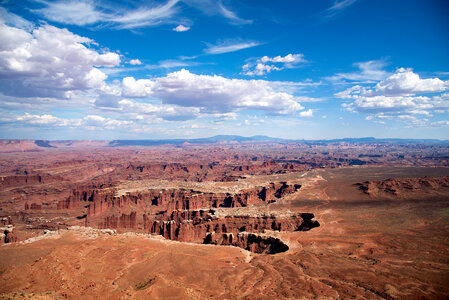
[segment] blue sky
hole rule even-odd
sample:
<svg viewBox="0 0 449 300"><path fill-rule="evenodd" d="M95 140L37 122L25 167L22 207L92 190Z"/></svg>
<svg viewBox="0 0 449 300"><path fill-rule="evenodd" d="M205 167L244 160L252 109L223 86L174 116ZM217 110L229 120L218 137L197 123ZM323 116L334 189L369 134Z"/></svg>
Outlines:
<svg viewBox="0 0 449 300"><path fill-rule="evenodd" d="M206 137L219 134L260 135L287 138L324 139L348 137L449 138L449 3L444 0L401 1L365 0L270 1L204 0L128 1L16 1L0 1L0 139L145 139Z"/></svg>

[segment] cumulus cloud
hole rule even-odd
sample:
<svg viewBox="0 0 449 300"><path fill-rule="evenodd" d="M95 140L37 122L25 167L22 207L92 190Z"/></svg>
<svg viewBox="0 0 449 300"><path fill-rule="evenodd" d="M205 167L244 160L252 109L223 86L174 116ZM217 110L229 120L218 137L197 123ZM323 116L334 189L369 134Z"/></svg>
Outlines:
<svg viewBox="0 0 449 300"><path fill-rule="evenodd" d="M110 52L101 53L88 47L94 42L90 39L76 35L65 29L61 29L45 24L38 27L29 32L23 29L11 27L5 24L0 24L0 38L2 42L0 46L0 92L5 95L21 97L41 97L70 98L71 92L76 90L101 89L105 87L106 74L96 67L111 67L119 65L120 59L118 54Z"/></svg>
<svg viewBox="0 0 449 300"><path fill-rule="evenodd" d="M230 79L220 76L198 75L190 73L188 70L183 69L180 71L170 73L166 76L152 79L143 79L137 80L132 77L124 78L122 82L122 96L127 97L149 97L159 99L165 104L171 104L186 107L196 107L201 109L201 112L208 113L226 113L246 109L251 109L262 110L272 114L292 114L304 108L298 103L298 99L292 95L284 92L277 92L271 87L269 82L261 80L250 80Z"/></svg>
<svg viewBox="0 0 449 300"><path fill-rule="evenodd" d="M312 109L309 109L305 111L302 111L298 114L302 117L313 117L313 113Z"/></svg>
<svg viewBox="0 0 449 300"><path fill-rule="evenodd" d="M122 95L126 97L146 97L152 94L153 92L151 88L155 86L156 82L152 80L148 79L144 79L136 80L132 77L125 77L122 81Z"/></svg>
<svg viewBox="0 0 449 300"><path fill-rule="evenodd" d="M47 127L60 127L83 128L89 130L114 130L118 128L133 125L133 121L112 119L97 115L88 115L82 118L74 118L70 119L57 117L49 114L42 114L44 115L26 113L23 115L12 116L2 121L13 122L17 124Z"/></svg>
<svg viewBox="0 0 449 300"><path fill-rule="evenodd" d="M190 27L182 25L181 23L180 25L179 25L176 27L171 30L173 30L177 32L184 32L190 30Z"/></svg>
<svg viewBox="0 0 449 300"><path fill-rule="evenodd" d="M264 75L273 71L279 71L285 68L295 68L298 64L307 62L304 58L304 54L289 54L283 57L281 56L272 57L264 56L253 61L248 62L247 64L243 65L242 69L244 75L252 76L257 75L259 76Z"/></svg>
<svg viewBox="0 0 449 300"><path fill-rule="evenodd" d="M440 93L449 90L449 81L444 81L437 78L421 79L419 75L415 73L410 69L399 68L396 72L372 87L365 87L357 85L336 94L337 97L353 101L342 104L346 109L353 112L359 112L369 114L367 120L392 119L402 120L414 125L418 124L424 120L417 119L419 115L432 117L432 115L447 112L449 111L449 93ZM427 118L425 123L431 122ZM427 95L432 92L434 95Z"/></svg>
<svg viewBox="0 0 449 300"><path fill-rule="evenodd" d="M218 45L213 45L209 44L207 48L203 51L207 54L220 54L238 51L241 50L261 45L259 44L261 43L252 41L247 42L243 42L227 41L217 44Z"/></svg>
<svg viewBox="0 0 449 300"><path fill-rule="evenodd" d="M138 59L133 59L129 61L129 64L134 65L140 65L143 63Z"/></svg>
<svg viewBox="0 0 449 300"><path fill-rule="evenodd" d="M370 60L372 61L360 62L352 64L360 70L358 72L342 73L338 73L330 77L325 78L330 81L339 82L343 80L364 82L367 83L382 80L386 78L386 77L391 74L384 70L386 63L384 60Z"/></svg>
<svg viewBox="0 0 449 300"><path fill-rule="evenodd" d="M400 68L392 75L385 80L378 83L375 87L374 91L366 93L374 95L398 96L415 95L413 94L440 92L447 90L449 87L449 81L444 82L438 78L421 79L419 75L415 73L410 69Z"/></svg>
<svg viewBox="0 0 449 300"><path fill-rule="evenodd" d="M119 101L120 109L127 113L135 114L140 115L149 115L156 116L165 120L170 121L183 121L197 118L201 109L193 107L183 107L171 105L156 105L149 103L144 103L132 101L125 99Z"/></svg>

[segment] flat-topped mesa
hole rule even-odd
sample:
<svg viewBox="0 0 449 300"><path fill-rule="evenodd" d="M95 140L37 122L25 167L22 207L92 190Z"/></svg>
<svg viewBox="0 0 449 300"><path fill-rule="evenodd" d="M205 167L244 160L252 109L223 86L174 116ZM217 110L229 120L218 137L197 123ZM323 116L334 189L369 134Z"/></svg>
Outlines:
<svg viewBox="0 0 449 300"><path fill-rule="evenodd" d="M129 178L159 178L182 179L189 181L235 181L242 175L261 175L276 174L304 170L303 165L292 163L266 162L241 165L229 164L224 164L217 162L206 164L202 164L188 163L184 164L180 163L159 164L155 163L131 163L126 169Z"/></svg>
<svg viewBox="0 0 449 300"><path fill-rule="evenodd" d="M372 196L389 196L398 197L412 193L414 197L418 197L427 195L440 193L446 196L449 189L449 176L444 176L440 177L432 177L410 178L390 178L385 180L373 181L367 181L356 184L363 193Z"/></svg>
<svg viewBox="0 0 449 300"><path fill-rule="evenodd" d="M185 189L175 190L174 189L157 191L153 190L148 191L152 204L169 211L180 210L193 210L203 208L234 207L242 207L266 204L274 202L288 194L296 192L301 186L299 185L290 185L284 182L278 183L271 183L267 186L263 187L256 187L242 190L236 194L222 193L204 193L191 190L183 190Z"/></svg>
<svg viewBox="0 0 449 300"><path fill-rule="evenodd" d="M150 233L160 235L167 239L185 242L190 242L204 244L229 245L238 246L251 251L255 249L260 249L254 252L260 253L264 252L273 243L279 244L275 249L285 249L276 239L256 238L254 233L263 233L267 231L305 231L319 226L318 221L313 220L314 215L310 213L294 214L279 216L273 214L269 215L256 216L244 215L230 215L222 217L215 216L215 211L211 210L198 210L194 211L174 211L170 213L165 212L157 217L157 220L152 220L144 214L144 228ZM266 253L275 253L273 248ZM244 236L250 233L254 236ZM258 246L252 245L256 242Z"/></svg>
<svg viewBox="0 0 449 300"><path fill-rule="evenodd" d="M25 174L21 175L0 176L0 188L4 188L22 186L29 185L42 184L54 182L59 182L65 180L60 176L55 176L48 174Z"/></svg>
<svg viewBox="0 0 449 300"><path fill-rule="evenodd" d="M58 203L58 209L68 209L80 207L81 203L87 203L87 216L94 216L98 215L113 207L120 208L131 204L149 208L155 206L162 210L172 211L179 210L192 210L204 208L233 207L243 207L261 205L271 203L289 194L296 192L301 186L296 184L292 185L285 182L279 182L277 183L271 183L267 186L245 189L235 194L223 193L205 193L188 189L164 189L160 190L152 189L144 191L130 192L119 196L115 194L115 190L111 188L83 188L73 191L71 195Z"/></svg>

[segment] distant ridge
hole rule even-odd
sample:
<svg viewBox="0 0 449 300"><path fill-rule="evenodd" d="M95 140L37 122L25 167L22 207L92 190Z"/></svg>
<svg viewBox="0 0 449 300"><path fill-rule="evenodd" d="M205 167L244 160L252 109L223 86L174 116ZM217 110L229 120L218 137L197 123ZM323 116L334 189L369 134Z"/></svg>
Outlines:
<svg viewBox="0 0 449 300"><path fill-rule="evenodd" d="M323 145L335 143L364 144L373 144L371 143L385 144L448 144L449 140L427 139L411 139L389 138L378 139L373 137L353 138L348 138L325 140L300 140L290 139L274 138L260 135L256 136L246 137L235 135L218 135L213 137L192 139L172 139L150 140L114 140L109 143L109 147L130 146L145 146L168 145L180 145L185 143L196 144L205 144L229 142L255 142L290 143L298 142L310 145Z"/></svg>
<svg viewBox="0 0 449 300"><path fill-rule="evenodd" d="M196 144L207 144L225 142L257 142L266 141L275 142L279 142L288 141L283 139L277 138L273 138L266 136L258 136L246 137L235 135L219 135L211 137L206 138L188 139L172 139L150 140L114 140L109 143L109 147L128 146L143 146L170 145L180 145L185 143Z"/></svg>
<svg viewBox="0 0 449 300"><path fill-rule="evenodd" d="M56 148L109 147L147 146L173 145L178 146L189 144L195 144L199 145L203 144L226 143L272 143L287 144L298 143L306 145L326 145L339 143L358 144L416 144L449 146L449 140L427 139L414 139L384 138L378 139L373 137L351 138L334 139L326 140L285 139L259 135L255 136L247 137L236 135L217 135L213 137L189 139L160 139L128 140L97 141L89 140L9 140L5 139L0 141L0 150L5 151L16 149L21 151L26 150L36 150L44 148Z"/></svg>

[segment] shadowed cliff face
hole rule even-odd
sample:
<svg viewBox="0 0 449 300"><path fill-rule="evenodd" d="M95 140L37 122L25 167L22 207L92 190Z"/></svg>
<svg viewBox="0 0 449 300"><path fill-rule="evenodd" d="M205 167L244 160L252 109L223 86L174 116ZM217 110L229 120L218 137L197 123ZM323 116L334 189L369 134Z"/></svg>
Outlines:
<svg viewBox="0 0 449 300"><path fill-rule="evenodd" d="M115 196L115 190L92 187L89 187L73 190L71 195L58 203L58 209L72 209L80 206L82 202L87 202L88 208L88 216L95 216L113 207L123 207L129 204L133 203L137 205L156 206L160 209L169 211L180 210L192 210L204 208L231 207L245 207L253 205L261 205L273 202L289 194L296 192L300 187L300 185L290 185L285 182L271 183L267 186L261 187L256 187L243 190L233 195L226 193L203 193L198 191L182 189L169 189L157 190L153 189L141 192L133 192L120 196Z"/></svg>
<svg viewBox="0 0 449 300"><path fill-rule="evenodd" d="M215 210L199 210L197 211L173 211L170 215L162 214L157 220L151 221L144 214L145 228L151 233L161 235L168 239L187 242L221 245L230 245L239 247L257 253L273 254L287 251L288 247L279 239L264 235L265 231L305 231L319 226L318 221L313 220L314 215L309 213L297 214L292 214L287 216L265 215L261 216L239 215L221 217L215 216Z"/></svg>
<svg viewBox="0 0 449 300"><path fill-rule="evenodd" d="M87 210L85 224L90 226L94 224L101 229L110 228L115 229L136 230L143 229L148 233L160 235L167 239L193 243L237 246L253 252L271 254L287 251L288 247L280 239L267 236L265 231L304 231L319 226L318 222L313 219L315 215L306 213L300 214L282 215L278 214L264 215L253 215L246 213L235 215L226 215L227 209L263 206L276 201L299 190L301 186L297 184L289 184L285 182L278 182L241 190L235 194L223 193L205 193L189 189L151 189L144 191L129 192L123 195L117 196L115 189L110 186L92 186L73 190L70 196L58 203L58 209L71 209L85 206ZM212 208L221 208L222 214L217 216ZM100 216L102 221L97 221Z"/></svg>

